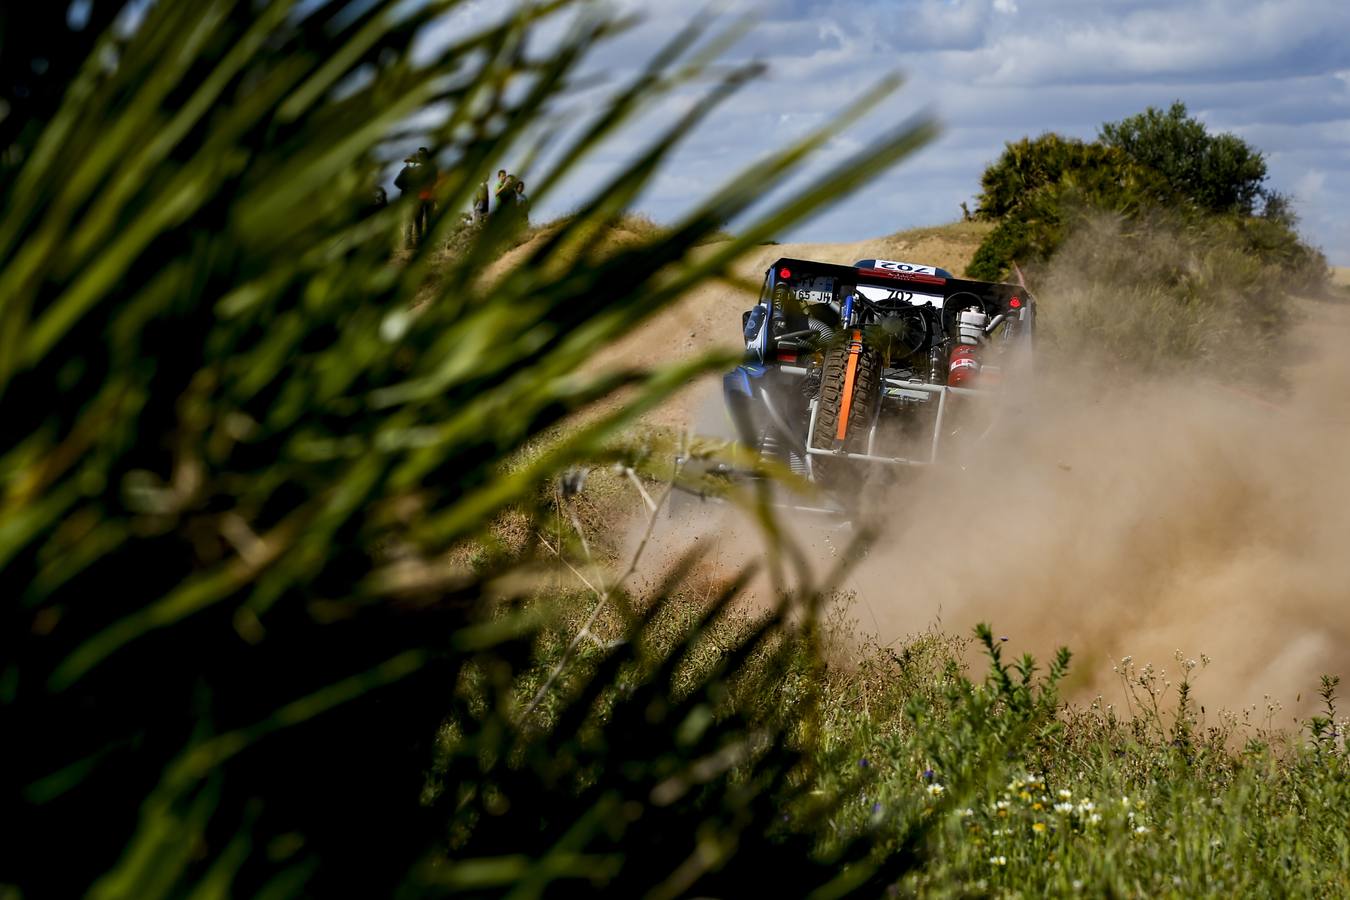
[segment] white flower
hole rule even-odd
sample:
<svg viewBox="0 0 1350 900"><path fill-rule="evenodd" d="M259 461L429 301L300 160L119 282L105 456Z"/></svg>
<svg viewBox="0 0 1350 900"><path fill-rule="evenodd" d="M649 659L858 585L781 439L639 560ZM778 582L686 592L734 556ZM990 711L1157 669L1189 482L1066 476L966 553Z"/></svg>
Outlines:
<svg viewBox="0 0 1350 900"><path fill-rule="evenodd" d="M975 814L973 810L968 807L961 811L960 815L963 817L971 817Z"/></svg>
<svg viewBox="0 0 1350 900"><path fill-rule="evenodd" d="M1095 808L1093 802L1089 800L1085 800L1080 802L1077 807L1077 811L1080 813L1085 813L1090 812Z"/></svg>
<svg viewBox="0 0 1350 900"><path fill-rule="evenodd" d="M1087 817L1087 822L1094 825L1100 823L1102 818L1100 815L1094 812Z"/></svg>
<svg viewBox="0 0 1350 900"><path fill-rule="evenodd" d="M1083 882L1076 879L1072 881L1072 889L1076 891L1082 890L1083 886Z"/></svg>
<svg viewBox="0 0 1350 900"><path fill-rule="evenodd" d="M928 785L927 790L928 793L933 796L940 796L945 790L944 786L939 783L935 783Z"/></svg>
<svg viewBox="0 0 1350 900"><path fill-rule="evenodd" d="M1067 789L1060 789L1056 794L1063 800L1069 800L1072 796L1072 792Z"/></svg>
<svg viewBox="0 0 1350 900"><path fill-rule="evenodd" d="M1074 807L1072 803L1066 802L1055 804L1053 808L1056 813L1063 815L1067 815L1073 811Z"/></svg>
<svg viewBox="0 0 1350 900"><path fill-rule="evenodd" d="M1009 805L1009 802L1005 800L1000 800L995 803L995 808L999 810L1007 809Z"/></svg>
<svg viewBox="0 0 1350 900"><path fill-rule="evenodd" d="M1000 856L991 856L989 860L990 864L998 866L1006 866L1007 862L1006 856Z"/></svg>
<svg viewBox="0 0 1350 900"><path fill-rule="evenodd" d="M1145 825L1140 825L1134 828L1134 834L1143 835L1148 834L1151 830Z"/></svg>

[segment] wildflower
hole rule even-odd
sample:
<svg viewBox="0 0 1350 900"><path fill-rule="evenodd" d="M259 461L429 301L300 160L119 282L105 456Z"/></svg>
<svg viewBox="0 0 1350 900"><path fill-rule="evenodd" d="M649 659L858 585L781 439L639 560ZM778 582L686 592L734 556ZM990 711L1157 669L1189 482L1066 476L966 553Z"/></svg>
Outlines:
<svg viewBox="0 0 1350 900"><path fill-rule="evenodd" d="M1006 789L1007 793L1012 793L1021 789L1024 785L1024 781L1018 777L1010 781Z"/></svg>
<svg viewBox="0 0 1350 900"><path fill-rule="evenodd" d="M1007 862L1006 856L1000 856L991 856L989 861L991 865L1000 866L1006 866Z"/></svg>
<svg viewBox="0 0 1350 900"><path fill-rule="evenodd" d="M1067 800L1071 798L1072 794L1071 790L1065 789L1060 789L1056 794L1063 800Z"/></svg>
<svg viewBox="0 0 1350 900"><path fill-rule="evenodd" d="M1076 879L1073 880L1071 885L1073 890L1078 891L1082 890L1084 883L1080 880Z"/></svg>
<svg viewBox="0 0 1350 900"><path fill-rule="evenodd" d="M1026 801L1031 801L1031 796L1029 792L1023 789L1018 795L1021 800Z"/></svg>
<svg viewBox="0 0 1350 900"><path fill-rule="evenodd" d="M1091 812L1094 808L1093 802L1089 800L1083 800L1077 806L1077 811L1080 813L1084 813Z"/></svg>
<svg viewBox="0 0 1350 900"><path fill-rule="evenodd" d="M934 783L927 786L927 793L935 797L941 795L945 790L944 786L939 783Z"/></svg>
<svg viewBox="0 0 1350 900"><path fill-rule="evenodd" d="M1101 814L1093 813L1088 816L1086 820L1088 824L1093 825L1100 823L1102 818L1100 815Z"/></svg>
<svg viewBox="0 0 1350 900"><path fill-rule="evenodd" d="M968 818L974 815L974 810L968 807L961 811L960 816Z"/></svg>
<svg viewBox="0 0 1350 900"><path fill-rule="evenodd" d="M1010 803L1006 800L1000 800L995 803L995 808L998 810L1006 810Z"/></svg>
<svg viewBox="0 0 1350 900"><path fill-rule="evenodd" d="M1043 802L1038 801L1033 803L1031 807L1033 811L1043 811L1044 807Z"/></svg>
<svg viewBox="0 0 1350 900"><path fill-rule="evenodd" d="M1066 802L1062 802L1054 805L1054 810L1057 814L1066 815L1070 814L1074 808L1072 803Z"/></svg>
<svg viewBox="0 0 1350 900"><path fill-rule="evenodd" d="M881 812L882 807L880 802L875 802L872 806L872 813L877 814Z"/></svg>
<svg viewBox="0 0 1350 900"><path fill-rule="evenodd" d="M1047 826L1042 822L1035 822L1032 826L1033 833L1042 834L1046 832Z"/></svg>
<svg viewBox="0 0 1350 900"><path fill-rule="evenodd" d="M1149 833L1150 829L1145 825L1140 825L1134 828L1134 833L1138 835L1144 835Z"/></svg>
<svg viewBox="0 0 1350 900"><path fill-rule="evenodd" d="M869 766L869 762L867 758L861 758L859 761L859 768L866 768Z"/></svg>
<svg viewBox="0 0 1350 900"><path fill-rule="evenodd" d="M934 780L935 774L931 768L927 769L923 772L923 777L925 781L931 782Z"/></svg>

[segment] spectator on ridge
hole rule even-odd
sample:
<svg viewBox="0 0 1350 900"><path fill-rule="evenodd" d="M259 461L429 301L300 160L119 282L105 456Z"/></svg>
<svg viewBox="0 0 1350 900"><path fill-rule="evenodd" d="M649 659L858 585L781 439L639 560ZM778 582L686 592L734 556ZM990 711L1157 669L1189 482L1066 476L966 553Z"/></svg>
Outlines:
<svg viewBox="0 0 1350 900"><path fill-rule="evenodd" d="M525 192L525 185L523 181L516 181L515 186L514 205L515 203L515 214L521 227L527 227L529 222L529 216L530 202Z"/></svg>
<svg viewBox="0 0 1350 900"><path fill-rule="evenodd" d="M473 218L474 222L481 225L488 217L490 192L487 177L485 176L475 192L473 206Z"/></svg>
<svg viewBox="0 0 1350 900"><path fill-rule="evenodd" d="M496 211L505 212L514 208L514 194L516 178L502 168L498 173L497 187L494 194L496 201Z"/></svg>
<svg viewBox="0 0 1350 900"><path fill-rule="evenodd" d="M402 197L415 193L415 203L407 236L408 247L413 247L420 243L429 228L431 215L434 210L434 189L439 173L436 165L427 148L421 146L415 155L405 160L405 165L394 182Z"/></svg>

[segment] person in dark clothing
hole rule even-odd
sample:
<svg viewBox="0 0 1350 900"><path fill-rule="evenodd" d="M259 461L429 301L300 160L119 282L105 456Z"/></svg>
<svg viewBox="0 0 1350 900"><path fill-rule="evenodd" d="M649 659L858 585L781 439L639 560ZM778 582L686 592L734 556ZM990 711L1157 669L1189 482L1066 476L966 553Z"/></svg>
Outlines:
<svg viewBox="0 0 1350 900"><path fill-rule="evenodd" d="M497 212L508 215L514 211L515 206L514 199L516 178L503 169L498 172L497 185L494 194Z"/></svg>
<svg viewBox="0 0 1350 900"><path fill-rule="evenodd" d="M515 208L514 213L518 224L522 227L528 227L529 221L529 216L530 202L525 192L525 185L523 181L516 181L514 199Z"/></svg>
<svg viewBox="0 0 1350 900"><path fill-rule="evenodd" d="M490 192L486 175L475 192L473 207L473 221L480 225L486 221L488 215Z"/></svg>
<svg viewBox="0 0 1350 900"><path fill-rule="evenodd" d="M395 180L395 187L399 189L401 196L415 195L412 218L407 235L408 247L419 245L429 229L431 216L434 211L434 188L439 174L438 169L427 148L421 146L415 155L405 160L405 165Z"/></svg>

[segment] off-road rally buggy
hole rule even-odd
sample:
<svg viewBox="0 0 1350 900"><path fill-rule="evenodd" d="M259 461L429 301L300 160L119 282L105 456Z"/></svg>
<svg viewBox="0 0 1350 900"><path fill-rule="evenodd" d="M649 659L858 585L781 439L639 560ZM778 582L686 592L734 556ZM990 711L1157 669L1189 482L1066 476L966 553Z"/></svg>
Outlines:
<svg viewBox="0 0 1350 900"><path fill-rule="evenodd" d="M726 408L742 445L822 488L830 512L852 508L879 467L929 466L953 457L986 435L1001 416L1015 385L1028 370L1035 319L1035 299L1022 286L958 279L942 268L869 258L847 266L782 257L768 269L758 303L742 316L747 359L723 379ZM753 475L721 463L709 473L729 477Z"/></svg>

